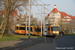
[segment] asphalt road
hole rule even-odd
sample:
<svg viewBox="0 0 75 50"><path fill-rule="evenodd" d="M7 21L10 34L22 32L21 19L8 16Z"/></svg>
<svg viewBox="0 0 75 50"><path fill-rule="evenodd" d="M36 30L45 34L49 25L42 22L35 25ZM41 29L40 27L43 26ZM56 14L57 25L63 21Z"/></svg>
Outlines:
<svg viewBox="0 0 75 50"><path fill-rule="evenodd" d="M54 39L54 43L56 47L56 50L75 50L75 36L65 36L58 38Z"/></svg>

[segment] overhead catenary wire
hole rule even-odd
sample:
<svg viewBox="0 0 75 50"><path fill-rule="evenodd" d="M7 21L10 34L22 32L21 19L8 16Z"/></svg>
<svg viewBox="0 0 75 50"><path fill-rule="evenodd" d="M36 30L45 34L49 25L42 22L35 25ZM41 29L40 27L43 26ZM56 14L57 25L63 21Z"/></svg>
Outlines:
<svg viewBox="0 0 75 50"><path fill-rule="evenodd" d="M50 11L52 10L49 10L49 9L45 7L46 10ZM44 5L45 3L40 0Z"/></svg>
<svg viewBox="0 0 75 50"><path fill-rule="evenodd" d="M45 6L45 3L44 3L40 0L44 5L44 23L43 27L44 25L43 32L44 34L45 31L45 9L48 10ZM45 42L46 42L46 41L45 40Z"/></svg>
<svg viewBox="0 0 75 50"><path fill-rule="evenodd" d="M43 4L39 4L35 1L37 4L38 5L33 4L36 6L41 5L43 8L45 4L46 5L48 6L52 4L46 4L44 3L40 0ZM48 11L52 11L50 10L49 9L45 7L45 9Z"/></svg>
<svg viewBox="0 0 75 50"><path fill-rule="evenodd" d="M40 0L44 5L45 3Z"/></svg>
<svg viewBox="0 0 75 50"><path fill-rule="evenodd" d="M40 11L37 6L36 6L38 10L39 11ZM35 2L38 4L36 1Z"/></svg>
<svg viewBox="0 0 75 50"><path fill-rule="evenodd" d="M44 6L41 7L43 7L50 12L52 10L50 10ZM46 4L40 0L45 6ZM46 14L47 14L49 13L44 13ZM38 4L36 1L35 2ZM50 5L52 4L47 4ZM45 12L41 12L43 13ZM38 7L37 6L37 8L38 8Z"/></svg>

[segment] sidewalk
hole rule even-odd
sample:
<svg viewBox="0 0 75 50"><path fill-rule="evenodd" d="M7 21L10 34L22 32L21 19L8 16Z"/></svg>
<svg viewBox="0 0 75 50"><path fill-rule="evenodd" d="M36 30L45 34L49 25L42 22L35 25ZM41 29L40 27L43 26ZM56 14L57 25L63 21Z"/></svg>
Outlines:
<svg viewBox="0 0 75 50"><path fill-rule="evenodd" d="M35 45L28 48L22 49L25 50L55 50L54 45L51 43L42 43Z"/></svg>
<svg viewBox="0 0 75 50"><path fill-rule="evenodd" d="M27 39L28 38L19 40L8 41L0 42L0 48L4 48L17 47L22 45L26 45L27 44L28 45L29 43L29 45L33 43L34 42L35 42L45 39L43 38L33 38Z"/></svg>

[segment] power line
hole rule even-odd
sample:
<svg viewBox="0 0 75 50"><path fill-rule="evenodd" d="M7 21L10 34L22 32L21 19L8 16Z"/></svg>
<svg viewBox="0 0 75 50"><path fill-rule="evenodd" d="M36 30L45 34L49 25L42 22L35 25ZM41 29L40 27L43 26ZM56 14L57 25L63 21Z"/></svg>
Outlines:
<svg viewBox="0 0 75 50"><path fill-rule="evenodd" d="M46 3L44 3L40 0L44 5L44 23L43 27L44 25L43 32L45 32L45 9L47 10L49 9L45 8L45 4ZM49 5L51 5L50 3Z"/></svg>
<svg viewBox="0 0 75 50"><path fill-rule="evenodd" d="M38 5L35 5L37 8L39 12L40 10L38 8L37 6L41 5L40 6L44 5L42 6L44 7L46 5L48 6L52 4L46 4L45 4L40 0L43 4L38 4L37 2L35 1L37 4ZM45 7L46 10L50 11L52 10L50 10Z"/></svg>
<svg viewBox="0 0 75 50"><path fill-rule="evenodd" d="M46 10L50 11L52 10L49 10L49 9L45 7ZM44 5L45 3L40 0Z"/></svg>
<svg viewBox="0 0 75 50"><path fill-rule="evenodd" d="M40 0L44 5L45 3Z"/></svg>
<svg viewBox="0 0 75 50"><path fill-rule="evenodd" d="M38 10L39 11L40 11L37 6L36 6ZM36 1L35 2L38 4Z"/></svg>

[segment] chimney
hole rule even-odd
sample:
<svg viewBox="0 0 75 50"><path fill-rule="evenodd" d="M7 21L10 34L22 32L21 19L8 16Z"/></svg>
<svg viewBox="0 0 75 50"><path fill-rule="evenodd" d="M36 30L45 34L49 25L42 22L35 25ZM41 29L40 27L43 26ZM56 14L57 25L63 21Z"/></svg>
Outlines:
<svg viewBox="0 0 75 50"><path fill-rule="evenodd" d="M56 8L56 4L55 3L54 8Z"/></svg>

